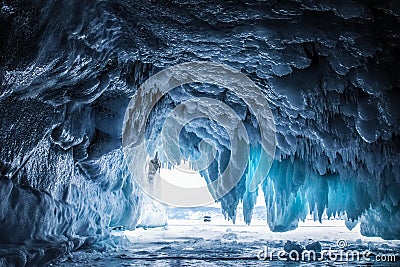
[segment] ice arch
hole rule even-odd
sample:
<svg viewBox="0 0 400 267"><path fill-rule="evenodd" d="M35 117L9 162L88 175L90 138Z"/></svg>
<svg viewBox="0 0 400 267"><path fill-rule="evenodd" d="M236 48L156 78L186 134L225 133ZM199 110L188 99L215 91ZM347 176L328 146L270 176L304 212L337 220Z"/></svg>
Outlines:
<svg viewBox="0 0 400 267"><path fill-rule="evenodd" d="M253 144L259 147L258 163L249 157L250 141L242 119L234 110L223 102L212 98L198 97L187 100L176 107L163 123L161 134L162 140L161 148L158 154L163 161L172 165L181 163L179 140L180 132L186 124L195 119L204 118L223 125L225 132L212 133L207 140L222 139L231 146L224 146L224 150L229 150L229 158L217 158L217 162L223 160L227 162L226 168L217 170L215 177L208 176L208 188L211 192L215 201L219 200L231 191L240 181L244 175L248 165L256 164L254 171L244 179L250 180L248 189L252 194L266 177L273 160L275 151L275 126L269 105L261 91L250 79L241 73L223 65L210 62L192 62L173 66L156 74L144 83L135 94L128 107L125 115L123 131L123 138L124 152L133 176L144 191L157 199L169 204L180 205L199 205L210 204L210 200L201 198L208 195L204 188L200 188L198 193L194 190L182 189L168 183L155 173L150 180L146 168L147 150L145 144L144 134L151 111L157 102L170 91L177 87L191 83L207 83L226 88L243 101L248 110L255 115L259 126L259 136L251 136ZM200 171L216 168L210 166L215 159L215 147L211 147L209 143L202 140L199 146L200 158L191 164ZM193 133L199 138L203 137L196 131L204 129L200 123ZM187 142L184 146L190 146Z"/></svg>

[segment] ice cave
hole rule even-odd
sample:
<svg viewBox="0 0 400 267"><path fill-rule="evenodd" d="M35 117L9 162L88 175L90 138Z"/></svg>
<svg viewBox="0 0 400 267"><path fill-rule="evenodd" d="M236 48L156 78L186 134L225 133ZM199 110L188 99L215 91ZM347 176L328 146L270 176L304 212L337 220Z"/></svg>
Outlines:
<svg viewBox="0 0 400 267"><path fill-rule="evenodd" d="M400 103L400 12L400 2L396 0L379 1L371 0L200 1L186 0L155 1L99 0L2 0L0 7L0 266L287 266L340 266L355 265L398 266L400 261ZM317 255L314 259L295 258L304 252Z"/></svg>

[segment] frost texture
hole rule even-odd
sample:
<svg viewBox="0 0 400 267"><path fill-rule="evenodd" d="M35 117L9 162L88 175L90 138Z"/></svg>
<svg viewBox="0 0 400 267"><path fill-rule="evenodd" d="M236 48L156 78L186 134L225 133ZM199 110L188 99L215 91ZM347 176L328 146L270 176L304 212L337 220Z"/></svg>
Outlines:
<svg viewBox="0 0 400 267"><path fill-rule="evenodd" d="M139 1L18 1L1 3L0 12L0 110L0 170L1 176L0 243L12 245L26 242L28 249L9 257L10 262L37 263L107 236L107 227L122 226L134 229L141 214L142 196L125 167L121 151L121 127L126 106L139 85L158 70L179 63L197 60L209 60L226 64L245 73L261 87L275 116L278 148L273 169L263 185L271 230L280 231L292 230L309 211L318 219L325 210L330 215L345 214L349 220L360 220L363 235L399 238L400 159L399 52L399 6L396 1L363 3L343 1L287 1L283 3L250 2L239 6L220 1L211 5L205 1L179 1L170 3ZM257 160L257 124L244 103L222 88L193 84L178 89L156 107L148 125L147 137L150 154L155 155L160 126L168 111L187 98L205 96L217 98L231 106L244 121L252 139L250 163ZM201 136L211 137L218 145L217 158L211 167L202 173L206 180L212 180L224 169L229 153L229 146L222 131L207 122L198 121L196 125L188 125L182 133L183 153L193 156L198 152L194 146ZM245 190L253 167L251 163L240 184L220 201L225 215L234 221L238 202L244 201L246 222L250 222L256 193ZM33 254L29 248L38 247L37 240L61 244L57 252ZM12 224L18 231L10 230Z"/></svg>

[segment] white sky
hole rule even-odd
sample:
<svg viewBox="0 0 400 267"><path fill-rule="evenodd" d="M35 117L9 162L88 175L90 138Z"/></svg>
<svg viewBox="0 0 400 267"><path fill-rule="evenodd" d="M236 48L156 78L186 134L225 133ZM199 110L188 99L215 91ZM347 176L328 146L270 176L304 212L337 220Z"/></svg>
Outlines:
<svg viewBox="0 0 400 267"><path fill-rule="evenodd" d="M200 176L198 172L190 171L188 165L182 164L170 170L168 169L160 169L160 176L168 182L174 185L185 188L196 188L203 187L207 186L204 178ZM256 206L265 206L264 196L260 187L258 193L257 202ZM219 204L213 204L209 206L215 206L219 207ZM211 193L210 196L211 198Z"/></svg>

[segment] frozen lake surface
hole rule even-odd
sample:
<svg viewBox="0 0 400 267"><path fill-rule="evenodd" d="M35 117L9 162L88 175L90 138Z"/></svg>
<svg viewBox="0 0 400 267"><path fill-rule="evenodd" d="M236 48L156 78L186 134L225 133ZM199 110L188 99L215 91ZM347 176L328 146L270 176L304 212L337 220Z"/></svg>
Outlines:
<svg viewBox="0 0 400 267"><path fill-rule="evenodd" d="M283 247L287 240L296 241L304 246L318 240L324 249L339 249L337 242L340 240L345 241L347 245L342 251L371 251L372 255L389 255L398 254L400 250L400 241L387 241L380 238L370 238L361 236L358 225L351 232L346 228L343 220L326 220L321 224L312 220L301 223L296 230L284 233L272 233L268 228L265 220L255 219L249 227L239 220L235 225L221 218L214 218L210 223L203 222L202 218L186 220L178 219L169 220L169 225L163 228L145 229L138 229L134 231L114 232L114 236L120 242L118 247L101 252L91 250L74 252L54 264L58 266L174 266L328 266L358 266L362 265L387 266L400 266L397 256L397 262L380 262L364 260L354 261L338 260L334 261L327 259L319 261L291 261L287 258L281 259L277 258L279 252L283 252ZM274 256L272 260L259 260L257 254L266 249Z"/></svg>

